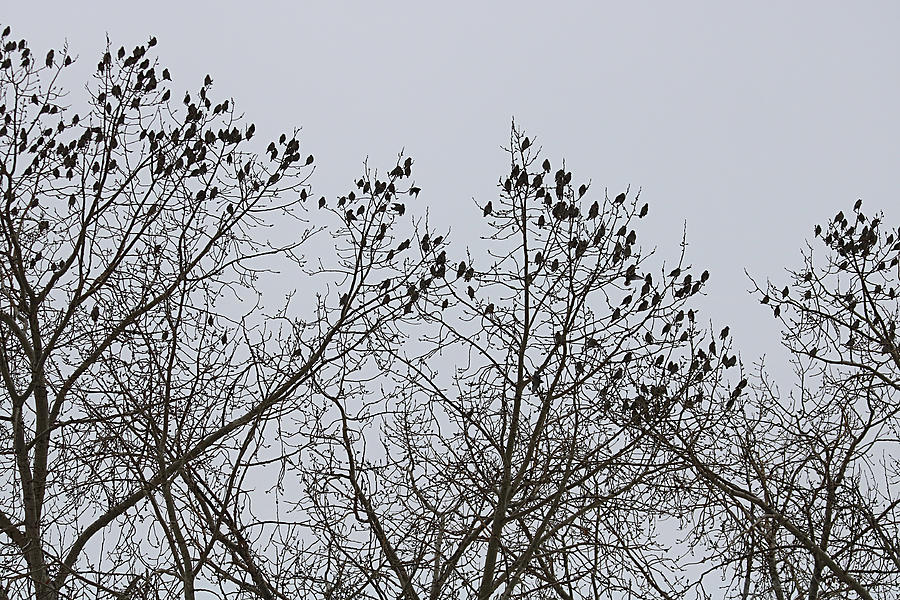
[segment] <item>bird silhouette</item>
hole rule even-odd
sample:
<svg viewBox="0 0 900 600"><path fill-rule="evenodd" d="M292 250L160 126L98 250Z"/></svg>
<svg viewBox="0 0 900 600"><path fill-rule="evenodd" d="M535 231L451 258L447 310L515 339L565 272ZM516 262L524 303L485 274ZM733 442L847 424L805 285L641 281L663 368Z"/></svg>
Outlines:
<svg viewBox="0 0 900 600"><path fill-rule="evenodd" d="M648 204L645 203L641 209L638 216L641 218L645 217L648 213L649 208Z"/></svg>
<svg viewBox="0 0 900 600"><path fill-rule="evenodd" d="M594 201L590 207L588 215L588 219L594 219L598 216L599 212L599 205L597 201Z"/></svg>
<svg viewBox="0 0 900 600"><path fill-rule="evenodd" d="M488 201L483 210L483 216L486 217L492 213L492 202Z"/></svg>
<svg viewBox="0 0 900 600"><path fill-rule="evenodd" d="M92 310L90 314L90 317L94 323L96 323L99 317L99 306L95 305Z"/></svg>
<svg viewBox="0 0 900 600"><path fill-rule="evenodd" d="M319 200L318 202L318 206L320 209L325 207L326 203L326 200L324 196L322 196Z"/></svg>
<svg viewBox="0 0 900 600"><path fill-rule="evenodd" d="M474 299L474 297L475 293L473 288L471 285L467 287L467 295L468 295L470 299Z"/></svg>

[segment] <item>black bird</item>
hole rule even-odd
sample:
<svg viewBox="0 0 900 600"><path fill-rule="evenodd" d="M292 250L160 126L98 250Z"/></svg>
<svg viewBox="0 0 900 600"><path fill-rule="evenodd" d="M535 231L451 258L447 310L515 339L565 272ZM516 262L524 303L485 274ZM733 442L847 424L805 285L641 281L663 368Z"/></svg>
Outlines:
<svg viewBox="0 0 900 600"><path fill-rule="evenodd" d="M535 393L539 390L542 383L541 377L540 373L535 373L531 378L532 388Z"/></svg>
<svg viewBox="0 0 900 600"><path fill-rule="evenodd" d="M347 222L351 222L356 220L356 216L352 210L347 210L345 214L345 215Z"/></svg>
<svg viewBox="0 0 900 600"><path fill-rule="evenodd" d="M863 200L859 199L855 202L854 206L854 210L858 210L860 209L862 204L862 201ZM52 49L49 56L52 57ZM50 62L48 58L48 63ZM48 66L50 66L49 63Z"/></svg>
<svg viewBox="0 0 900 600"><path fill-rule="evenodd" d="M90 317L94 323L96 323L99 317L99 306L95 305L90 314Z"/></svg>
<svg viewBox="0 0 900 600"><path fill-rule="evenodd" d="M467 293L470 298L470 299L474 299L475 292L472 286L468 286L467 289Z"/></svg>
<svg viewBox="0 0 900 600"><path fill-rule="evenodd" d="M473 267L469 267L466 271L464 275L464 281L470 281L474 276L474 269Z"/></svg>
<svg viewBox="0 0 900 600"><path fill-rule="evenodd" d="M51 67L53 64L54 55L54 51L52 48L47 54L45 63L47 67Z"/></svg>
<svg viewBox="0 0 900 600"><path fill-rule="evenodd" d="M815 227L815 235L817 236L821 234L822 230L821 226L817 224Z"/></svg>
<svg viewBox="0 0 900 600"><path fill-rule="evenodd" d="M615 201L616 204L622 204L626 199L626 195L625 193L621 193L616 196Z"/></svg>
<svg viewBox="0 0 900 600"><path fill-rule="evenodd" d="M786 298L789 294L789 290L788 286L785 286L782 291L782 296Z"/></svg>
<svg viewBox="0 0 900 600"><path fill-rule="evenodd" d="M396 211L401 217L405 212L405 205L401 203L393 203L391 207L394 211Z"/></svg>
<svg viewBox="0 0 900 600"><path fill-rule="evenodd" d="M458 266L457 271L457 278L458 278L462 277L465 273L466 269L466 263L463 261L461 261Z"/></svg>
<svg viewBox="0 0 900 600"><path fill-rule="evenodd" d="M727 326L721 330L720 334L720 338L721 340L725 340L728 336L729 332L729 327Z"/></svg>
<svg viewBox="0 0 900 600"><path fill-rule="evenodd" d="M709 278L709 272L708 270L704 270L700 277L701 282L706 282Z"/></svg>
<svg viewBox="0 0 900 600"><path fill-rule="evenodd" d="M669 273L669 277L676 278L680 275L681 271L680 268L675 268Z"/></svg>
<svg viewBox="0 0 900 600"><path fill-rule="evenodd" d="M545 172L549 172L551 169L551 165L548 159L545 159L542 164L542 167Z"/></svg>
<svg viewBox="0 0 900 600"><path fill-rule="evenodd" d="M417 199L419 193L422 189L418 187L411 187L409 190L409 195L415 195Z"/></svg>
<svg viewBox="0 0 900 600"><path fill-rule="evenodd" d="M540 228L544 227L546 223L545 217L542 213L542 215L540 215L537 223Z"/></svg>
<svg viewBox="0 0 900 600"><path fill-rule="evenodd" d="M559 260L555 258L551 264L551 271L555 271L554 272L558 269L559 265Z"/></svg>
<svg viewBox="0 0 900 600"><path fill-rule="evenodd" d="M318 204L318 206L320 209L325 207L326 201L325 197L323 196L319 199Z"/></svg>
<svg viewBox="0 0 900 600"><path fill-rule="evenodd" d="M534 259L534 263L538 265L540 265L543 261L543 256L541 252L537 252Z"/></svg>
<svg viewBox="0 0 900 600"><path fill-rule="evenodd" d="M561 201L554 206L552 213L553 216L557 221L565 219L568 215L568 206L565 202Z"/></svg>
<svg viewBox="0 0 900 600"><path fill-rule="evenodd" d="M524 151L523 152L529 147L531 143L528 137L525 137L521 144L521 151Z"/></svg>
<svg viewBox="0 0 900 600"><path fill-rule="evenodd" d="M599 212L599 205L597 201L594 201L590 207L588 215L588 219L594 219L598 216Z"/></svg>
<svg viewBox="0 0 900 600"><path fill-rule="evenodd" d="M578 193L578 197L579 199L584 196L587 190L587 185L583 184L579 186Z"/></svg>
<svg viewBox="0 0 900 600"><path fill-rule="evenodd" d="M483 216L486 217L492 213L492 202L488 201L483 210Z"/></svg>
<svg viewBox="0 0 900 600"><path fill-rule="evenodd" d="M493 313L495 307L493 303L489 303L485 309L485 315L489 315Z"/></svg>
<svg viewBox="0 0 900 600"><path fill-rule="evenodd" d="M648 204L645 203L641 209L638 216L641 218L645 217L648 213L649 208Z"/></svg>
<svg viewBox="0 0 900 600"><path fill-rule="evenodd" d="M441 308L443 310L447 308L449 303L447 299L445 299L442 301Z"/></svg>

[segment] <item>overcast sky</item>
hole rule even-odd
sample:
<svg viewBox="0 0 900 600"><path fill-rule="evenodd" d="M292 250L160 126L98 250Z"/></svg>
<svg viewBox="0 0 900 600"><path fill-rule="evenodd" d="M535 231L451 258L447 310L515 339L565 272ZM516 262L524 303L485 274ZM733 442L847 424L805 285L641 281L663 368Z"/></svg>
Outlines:
<svg viewBox="0 0 900 600"><path fill-rule="evenodd" d="M862 197L868 213L882 208L891 227L900 224L900 2L646 2L268 2L76 2L4 2L1 18L38 53L67 39L87 73L93 68L109 34L112 45L131 47L157 35L161 60L173 72L176 90L195 90L207 72L215 79L215 98L233 97L264 138L302 126L301 147L316 156L315 192L332 195L348 191L367 155L374 166L389 167L402 147L414 156L421 204L429 206L432 222L451 225L455 242L465 242L467 220L482 218L472 205L490 199L508 160L499 147L508 140L511 117L542 145L555 166L564 156L577 181L591 179L595 189L639 187L652 209L638 240L674 257L686 221L689 262L712 271L706 310L717 324L729 322L746 363L777 345L778 331L770 313L748 294L745 272L782 281L783 267L799 265L799 250L815 225Z"/></svg>

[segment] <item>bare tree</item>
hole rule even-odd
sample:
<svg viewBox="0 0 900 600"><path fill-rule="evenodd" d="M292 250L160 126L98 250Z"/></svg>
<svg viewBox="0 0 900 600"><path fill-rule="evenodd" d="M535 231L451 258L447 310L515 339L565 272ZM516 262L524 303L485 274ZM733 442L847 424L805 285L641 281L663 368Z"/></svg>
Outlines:
<svg viewBox="0 0 900 600"><path fill-rule="evenodd" d="M697 273L680 259L666 268L637 247L636 222L648 213L639 193L627 191L611 195L574 182L564 166L555 171L528 137L514 127L509 146L510 172L500 180L498 195L477 207L486 222L486 250L451 260L444 236L420 235L416 244L432 270L407 296L418 300L416 321L366 350L371 361L321 392L332 401L310 443L311 460L297 469L308 496L298 509L308 514L314 540L302 564L311 575L305 594L333 598L673 598L684 594L694 583L680 571L679 557L657 532L681 514L678 467L651 433L658 421L677 419L686 406L700 410L703 390L713 388L736 358L725 354L713 361L700 347L706 343L689 300L703 289L709 273ZM720 412L706 400L705 411Z"/></svg>
<svg viewBox="0 0 900 600"><path fill-rule="evenodd" d="M867 599L889 597L900 585L898 426L900 379L900 349L897 345L899 232L884 229L881 214L869 219L858 202L846 216L841 210L825 227L815 226L815 237L826 251L822 257L808 244L802 269L788 271L789 284L755 286L761 300L784 325L783 343L791 355L798 381L785 392L775 385L761 362L751 390L727 417L695 429L697 436L686 435L686 429L665 431L658 438L668 440L694 474L697 488L707 487L707 525L695 531L698 541L707 541L730 568L729 597L777 599L855 597Z"/></svg>
<svg viewBox="0 0 900 600"><path fill-rule="evenodd" d="M173 101L169 73L150 54L156 38L131 50L108 48L96 66L84 115L73 113L60 82L73 59L66 49L35 57L24 40L13 41L6 26L0 40L0 376L0 440L0 588L7 597L62 598L279 597L279 557L267 554L266 518L254 516L253 470L291 460L288 416L319 382L405 310L402 304L381 302L384 293L396 293L422 266L389 248L399 233L394 221L404 210L399 185L411 175L411 159L402 160L385 178L365 177L360 195L329 205L323 196L317 207L340 217L333 229L339 254L315 267L320 276L313 279L298 250L317 229L303 220L313 156L302 152L295 131L271 142L262 156L250 151L255 127L241 122L230 99L215 103L209 75L197 91ZM276 309L260 300L260 283L273 268L295 280L304 293ZM264 451L274 439L283 441L272 464ZM376 287L391 274L384 291Z"/></svg>

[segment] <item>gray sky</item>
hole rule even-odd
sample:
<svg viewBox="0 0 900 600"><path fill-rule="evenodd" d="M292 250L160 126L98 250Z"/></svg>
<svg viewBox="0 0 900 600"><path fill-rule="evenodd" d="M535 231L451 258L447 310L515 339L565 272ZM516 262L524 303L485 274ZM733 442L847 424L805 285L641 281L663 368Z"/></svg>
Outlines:
<svg viewBox="0 0 900 600"><path fill-rule="evenodd" d="M775 349L779 334L771 314L745 293L749 283L742 270L783 281L782 267L799 265L799 250L815 225L862 197L867 213L885 209L888 225L900 225L900 117L900 2L794 2L669 2L643 3L599 2L170 2L114 2L5 2L2 19L38 53L67 39L89 73L109 36L113 45L131 47L156 34L161 61L172 70L176 90L196 89L206 72L215 78L215 98L233 97L265 139L299 125L303 150L316 155L315 193L333 195L349 190L367 155L374 166L389 167L402 147L414 156L416 177L434 224L450 224L455 242L465 242L467 220L481 219L471 200L485 203L508 164L499 146L507 141L511 117L542 144L555 166L564 156L577 182L591 178L595 190L640 187L652 210L638 240L670 257L677 253L683 222L687 222L689 262L712 271L706 311L718 323L729 322L745 361Z"/></svg>

